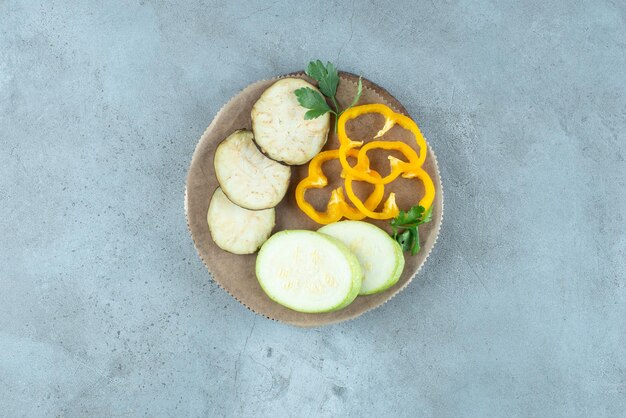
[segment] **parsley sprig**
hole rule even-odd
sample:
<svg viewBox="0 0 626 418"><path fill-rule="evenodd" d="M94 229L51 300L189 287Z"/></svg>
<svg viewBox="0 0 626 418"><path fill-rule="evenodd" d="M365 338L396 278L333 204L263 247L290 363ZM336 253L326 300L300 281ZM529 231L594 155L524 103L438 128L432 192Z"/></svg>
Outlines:
<svg viewBox="0 0 626 418"><path fill-rule="evenodd" d="M308 120L317 118L327 113L331 113L335 115L335 133L337 130L337 122L340 115L346 110L354 106L358 101L362 93L362 81L360 76L357 87L357 92L351 104L347 108L340 111L336 98L337 87L339 82L339 78L337 69L333 64L329 62L325 65L319 60L309 62L305 73L318 82L319 89L321 93L309 87L305 87L295 90L295 94L300 105L309 110L304 114L304 119ZM330 99L333 107L330 106L322 94Z"/></svg>
<svg viewBox="0 0 626 418"><path fill-rule="evenodd" d="M432 206L427 210L421 206L413 206L409 211L400 211L398 215L390 222L393 232L393 237L401 246L404 251L411 251L411 255L415 255L420 251L419 234L418 226L430 222L432 218Z"/></svg>

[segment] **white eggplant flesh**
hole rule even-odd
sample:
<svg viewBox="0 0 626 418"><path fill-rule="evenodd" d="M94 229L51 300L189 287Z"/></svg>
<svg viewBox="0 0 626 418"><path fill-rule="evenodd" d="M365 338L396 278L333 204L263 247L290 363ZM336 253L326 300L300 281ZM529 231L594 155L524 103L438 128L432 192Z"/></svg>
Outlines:
<svg viewBox="0 0 626 418"><path fill-rule="evenodd" d="M232 202L245 209L258 210L271 208L277 205L283 198L288 189L291 172L291 168L266 157L254 144L252 131L240 130L235 132L219 144L215 152L214 165L217 179L222 190Z"/></svg>
<svg viewBox="0 0 626 418"><path fill-rule="evenodd" d="M300 88L307 87L317 90L314 86L304 80L296 78L283 78L265 90L253 107L251 114L253 131L256 142L267 155L274 160L283 162L290 165L298 165L305 164L321 151L327 140L330 124L330 114L327 113L315 119L305 120L304 116L308 109L300 105L294 92Z"/></svg>
<svg viewBox="0 0 626 418"><path fill-rule="evenodd" d="M275 224L275 212L274 208L262 210L250 210L242 208L230 201L220 188L217 188L211 199L207 215L207 221L211 235L215 243L223 250L236 254L250 254L255 252L269 237Z"/></svg>

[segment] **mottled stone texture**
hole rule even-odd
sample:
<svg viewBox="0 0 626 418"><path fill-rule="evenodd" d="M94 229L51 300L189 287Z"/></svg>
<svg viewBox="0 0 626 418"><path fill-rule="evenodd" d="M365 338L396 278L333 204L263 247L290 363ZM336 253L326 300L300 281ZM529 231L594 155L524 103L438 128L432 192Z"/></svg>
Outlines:
<svg viewBox="0 0 626 418"><path fill-rule="evenodd" d="M553 1L298 2L0 1L0 416L253 416L618 417L626 412L626 28L626 2L613 0ZM195 253L183 215L184 178L195 144L215 113L227 99L250 82L301 69L315 57L332 60L343 70L368 76L401 100L422 128L438 156L445 188L445 219L439 242L419 277L398 298L350 323L305 331L254 316L214 284Z"/></svg>

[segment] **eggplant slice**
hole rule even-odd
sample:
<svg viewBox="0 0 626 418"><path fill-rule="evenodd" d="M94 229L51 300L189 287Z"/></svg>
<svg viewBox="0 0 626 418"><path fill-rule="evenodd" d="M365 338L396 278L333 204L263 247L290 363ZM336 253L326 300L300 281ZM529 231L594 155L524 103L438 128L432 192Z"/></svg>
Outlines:
<svg viewBox="0 0 626 418"><path fill-rule="evenodd" d="M296 78L285 78L276 82L265 91L254 105L251 114L253 131L256 142L267 155L274 160L283 162L290 165L298 165L305 164L321 151L326 142L330 125L330 115L327 113L315 119L305 120L304 116L307 110L299 104L294 91L300 88L307 87L317 90L314 86L304 80Z"/></svg>
<svg viewBox="0 0 626 418"><path fill-rule="evenodd" d="M207 215L207 221L212 238L217 245L224 250L236 254L252 254L268 239L275 224L275 208L254 211L242 208L231 202L218 186L212 196Z"/></svg>
<svg viewBox="0 0 626 418"><path fill-rule="evenodd" d="M267 158L254 144L252 131L240 130L233 133L218 146L215 153L214 164L217 179L225 195L234 203L243 208L253 210L259 210L271 208L277 205L283 198L288 189L291 171L289 167Z"/></svg>

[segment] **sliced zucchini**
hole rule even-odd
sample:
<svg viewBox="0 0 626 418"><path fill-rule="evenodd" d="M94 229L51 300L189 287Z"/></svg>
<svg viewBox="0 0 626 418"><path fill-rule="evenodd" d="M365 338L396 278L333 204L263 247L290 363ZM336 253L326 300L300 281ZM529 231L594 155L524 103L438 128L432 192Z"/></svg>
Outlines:
<svg viewBox="0 0 626 418"><path fill-rule="evenodd" d="M288 189L291 172L291 168L268 158L260 152L253 141L253 133L245 130L238 130L220 143L215 152L214 163L216 176L224 194L234 203L244 208L254 210L266 209L276 206L283 198Z"/></svg>
<svg viewBox="0 0 626 418"><path fill-rule="evenodd" d="M256 263L256 272L259 283L267 295L276 302L295 311L310 313L327 312L340 309L350 304L356 297L361 287L362 273L358 260L341 241L326 235L304 230L286 230L275 234L260 248Z"/></svg>
<svg viewBox="0 0 626 418"><path fill-rule="evenodd" d="M327 225L319 229L318 232L329 235L342 241L357 257L361 265L364 276L359 295L367 295L380 292L387 289L397 283L403 271L405 262L402 249L398 243L394 240L383 230L369 223L358 221L343 221Z"/></svg>
<svg viewBox="0 0 626 418"><path fill-rule="evenodd" d="M299 104L294 91L305 86L317 90L313 85L301 79L293 78L285 78L276 82L265 91L254 105L251 114L255 141L268 156L275 160L284 162L290 165L300 165L307 162L320 152L326 142L330 124L330 117L328 113L317 118L305 121L304 114L308 111Z"/></svg>
<svg viewBox="0 0 626 418"><path fill-rule="evenodd" d="M250 254L254 252L268 239L275 224L275 212L274 208L263 210L255 211L242 208L231 202L218 186L212 196L207 215L207 221L212 238L217 245L224 250L236 254Z"/></svg>

